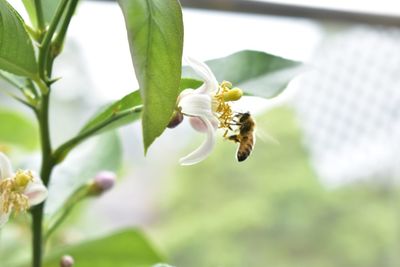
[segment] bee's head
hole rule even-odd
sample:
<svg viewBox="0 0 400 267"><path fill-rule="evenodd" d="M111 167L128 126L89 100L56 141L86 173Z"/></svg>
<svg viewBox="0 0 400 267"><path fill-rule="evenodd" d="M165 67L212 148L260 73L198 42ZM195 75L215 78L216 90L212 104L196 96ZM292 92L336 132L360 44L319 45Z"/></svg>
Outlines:
<svg viewBox="0 0 400 267"><path fill-rule="evenodd" d="M239 119L240 122L244 122L249 119L250 115L251 116L249 112L244 112L246 113L240 113L236 115L240 118Z"/></svg>

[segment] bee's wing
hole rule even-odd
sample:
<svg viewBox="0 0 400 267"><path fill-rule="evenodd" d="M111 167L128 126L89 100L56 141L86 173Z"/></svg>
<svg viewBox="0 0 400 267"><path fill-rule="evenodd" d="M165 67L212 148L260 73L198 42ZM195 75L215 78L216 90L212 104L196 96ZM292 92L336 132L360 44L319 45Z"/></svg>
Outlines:
<svg viewBox="0 0 400 267"><path fill-rule="evenodd" d="M280 143L277 139L267 132L267 130L263 129L257 128L255 132L256 138L253 140L259 139L261 142L269 144L280 145Z"/></svg>

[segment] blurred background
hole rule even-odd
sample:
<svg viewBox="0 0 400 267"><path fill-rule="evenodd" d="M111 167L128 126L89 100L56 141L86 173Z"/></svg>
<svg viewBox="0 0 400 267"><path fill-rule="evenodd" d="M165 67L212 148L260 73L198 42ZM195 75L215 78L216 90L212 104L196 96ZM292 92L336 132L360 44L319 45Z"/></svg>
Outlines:
<svg viewBox="0 0 400 267"><path fill-rule="evenodd" d="M239 50L250 49L263 51L306 63L308 70L293 81L282 95L272 100L247 98L242 108L255 114L259 131L269 135L278 142L258 140L253 153L246 162L238 164L235 159L236 146L220 139L214 153L206 160L192 167L178 166L178 160L200 144L204 136L196 133L185 123L173 130L167 130L150 149L147 158L143 157L140 127L138 123L94 139L70 156L64 165L57 169L52 187L60 187L62 193L51 200L46 208L49 214L71 191L74 179L62 180L61 176L92 178L96 171L91 162L100 162L103 169L118 169L121 179L113 190L100 198L86 203L76 210L58 238L63 242L73 242L130 226L141 227L172 265L180 267L240 267L244 266L307 267L395 267L400 266L400 129L400 2L393 0L377 1L369 0L260 1L230 0L220 1L184 0L185 54L203 60L226 56ZM82 1L71 27L63 55L57 60L55 73L63 78L54 86L52 124L54 144L58 144L74 134L98 108L129 93L138 87L131 62L122 14L115 1ZM2 125L11 125L31 114L2 95L0 118ZM29 159L20 155L22 150L0 134L1 150L13 151L22 166L41 160L32 141ZM19 111L21 117L10 119L9 110ZM2 234L5 241L20 232L16 231ZM87 166L73 168L81 160L86 158ZM36 129L32 128L31 140L36 136ZM22 4L15 0L11 2L17 6Z"/></svg>

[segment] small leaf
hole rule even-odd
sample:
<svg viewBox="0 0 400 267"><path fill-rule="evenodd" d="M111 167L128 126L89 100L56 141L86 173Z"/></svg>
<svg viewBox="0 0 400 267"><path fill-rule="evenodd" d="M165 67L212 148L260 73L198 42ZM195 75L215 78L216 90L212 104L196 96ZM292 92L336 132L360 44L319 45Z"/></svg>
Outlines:
<svg viewBox="0 0 400 267"><path fill-rule="evenodd" d="M36 27L37 27L37 19L35 7L34 0L22 0L23 3L31 21L33 26Z"/></svg>
<svg viewBox="0 0 400 267"><path fill-rule="evenodd" d="M62 256L67 254L72 256L78 267L109 267L113 266L124 267L149 267L157 263L165 260L153 247L144 235L139 230L129 229L107 237L97 240L86 242L75 246L67 247L58 252L53 254L50 258L45 261L44 267L48 267L59 266L59 261Z"/></svg>
<svg viewBox="0 0 400 267"><path fill-rule="evenodd" d="M177 97L179 93L179 86L181 75L181 63L183 44L183 25L181 7L178 0L119 0L119 2L124 14L132 58L135 69L136 76L140 85L144 108L142 119L144 147L146 151L156 138L162 134L168 124L174 110Z"/></svg>
<svg viewBox="0 0 400 267"><path fill-rule="evenodd" d="M2 125L0 133L0 144L10 145L14 145L29 150L33 150L37 148L39 139L38 130L35 123L34 123L28 118L27 118L22 114L9 110L4 109L0 109L0 125Z"/></svg>
<svg viewBox="0 0 400 267"><path fill-rule="evenodd" d="M42 0L42 6L43 18L46 25L50 24L51 21L53 17L60 2L60 0ZM31 21L33 26L36 28L38 25L37 15L36 12L34 0L22 0L23 3Z"/></svg>
<svg viewBox="0 0 400 267"><path fill-rule="evenodd" d="M226 80L232 82L233 86L241 88L247 95L257 96L267 98L271 98L277 95L283 91L291 80L302 71L301 63L276 56L263 52L246 50L235 53L226 57L212 60L206 62L213 72L219 82ZM184 77L197 77L192 70L188 68L184 68Z"/></svg>
<svg viewBox="0 0 400 267"><path fill-rule="evenodd" d="M42 0L42 5L43 13L45 24L49 25L51 21L56 12L58 6L61 1L62 0Z"/></svg>
<svg viewBox="0 0 400 267"><path fill-rule="evenodd" d="M37 66L33 46L30 38L24 27L24 23L22 19L15 9L4 0L0 0L0 69L22 76L34 78L37 73Z"/></svg>
<svg viewBox="0 0 400 267"><path fill-rule="evenodd" d="M109 105L104 108L97 114L89 120L81 130L80 133L82 133L92 129L103 123L111 118L116 114L133 108L142 104L139 90L135 92L131 93L119 100L110 105ZM139 119L141 114L140 112L136 113L132 113L120 118L109 124L95 133L96 134L109 130L115 129L122 126L130 123Z"/></svg>
<svg viewBox="0 0 400 267"><path fill-rule="evenodd" d="M69 157L55 170L49 189L49 195L46 202L45 213L50 216L58 211L58 210L73 191L94 177L99 171L106 170L117 172L121 165L122 159L122 149L120 140L118 136L115 132L110 132L110 133L100 136L81 146L75 151L71 153Z"/></svg>

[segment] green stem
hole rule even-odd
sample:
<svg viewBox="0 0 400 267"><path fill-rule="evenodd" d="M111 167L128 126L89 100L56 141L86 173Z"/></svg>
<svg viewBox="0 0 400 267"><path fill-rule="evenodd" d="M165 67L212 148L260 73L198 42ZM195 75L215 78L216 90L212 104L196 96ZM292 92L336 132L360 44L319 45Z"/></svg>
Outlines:
<svg viewBox="0 0 400 267"><path fill-rule="evenodd" d="M49 238L68 216L76 205L81 201L87 197L89 188L88 189L88 185L83 185L76 190L66 202L60 210L60 213L55 215L55 218L46 231L44 237L44 238L46 242Z"/></svg>
<svg viewBox="0 0 400 267"><path fill-rule="evenodd" d="M41 140L42 155L41 178L43 181L44 185L48 185L50 178L54 165L52 154L50 135L49 122L49 95L43 95L40 110L36 113L39 124ZM33 249L33 258L32 267L41 267L42 262L43 244L42 234L43 216L44 203L43 203L32 209L32 223L33 243L32 241Z"/></svg>
<svg viewBox="0 0 400 267"><path fill-rule="evenodd" d="M51 62L61 53L63 45L70 22L74 14L78 4L79 0L71 0L71 1L68 6L66 11L65 18L62 22L60 28L60 29L54 40L52 45L52 49L50 58ZM53 64L49 64L50 67Z"/></svg>
<svg viewBox="0 0 400 267"><path fill-rule="evenodd" d="M41 1L43 0L35 0L35 8L37 21L39 30L42 32L45 28L44 18L43 13L42 5Z"/></svg>
<svg viewBox="0 0 400 267"><path fill-rule="evenodd" d="M88 129L81 132L75 137L66 142L57 149L55 150L54 154L54 158L57 163L61 162L66 156L74 147L88 138L92 136L109 125L113 122L130 115L134 113L142 112L143 106L141 105L129 109L119 112L114 113L112 116L98 124Z"/></svg>
<svg viewBox="0 0 400 267"><path fill-rule="evenodd" d="M61 18L67 5L69 0L62 0L58 6L56 12L42 41L39 53L38 59L39 71L39 75L42 80L46 81L48 77L46 77L46 67L48 56L49 49L51 42Z"/></svg>

